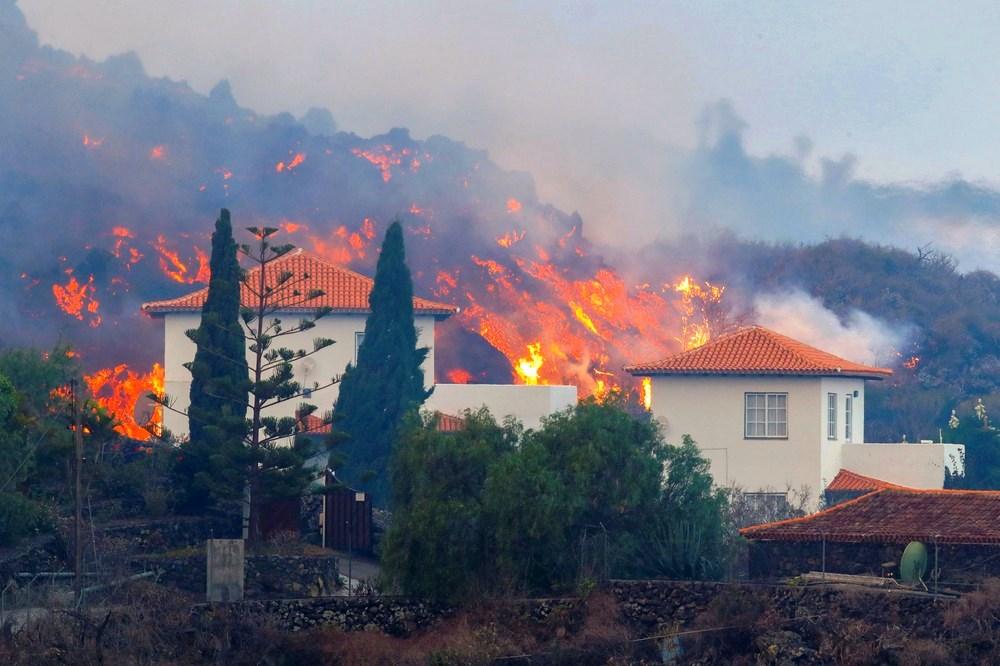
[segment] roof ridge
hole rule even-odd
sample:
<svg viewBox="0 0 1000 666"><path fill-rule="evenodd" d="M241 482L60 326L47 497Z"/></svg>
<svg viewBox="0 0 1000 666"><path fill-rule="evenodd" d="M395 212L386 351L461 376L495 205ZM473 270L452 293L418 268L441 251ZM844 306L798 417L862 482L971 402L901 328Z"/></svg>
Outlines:
<svg viewBox="0 0 1000 666"><path fill-rule="evenodd" d="M862 501L887 491L891 489L881 488L863 494L859 496L814 513L803 515L762 524L744 527L739 530L740 535L744 535L749 532L756 530L762 530L792 524L796 524L822 516L832 514L854 505Z"/></svg>
<svg viewBox="0 0 1000 666"><path fill-rule="evenodd" d="M883 480L879 478L862 474L846 468L840 468L837 473L827 486L827 490L848 490L833 488L842 477L848 477L853 480L865 482L872 482L872 489L896 488L901 489L918 490L915 488Z"/></svg>
<svg viewBox="0 0 1000 666"><path fill-rule="evenodd" d="M744 326L715 338L697 347L679 352L659 360L625 365L625 370L634 374L781 374L879 377L892 374L891 370L852 361L755 323L754 325Z"/></svg>
<svg viewBox="0 0 1000 666"><path fill-rule="evenodd" d="M299 262L299 267L314 281L313 286L323 290L326 301L322 297L315 303L294 305L293 310L305 310L329 307L339 311L360 312L370 311L369 296L374 287L374 279L350 268L339 265L303 248L297 247L269 260L265 266L257 265L245 270L247 274L255 274L263 270L272 272L267 274L271 279L274 270L281 270L286 262ZM173 298L156 300L143 303L140 309L151 314L161 314L172 311L193 311L200 310L208 292L208 286L204 286ZM413 294L415 313L430 314L437 316L449 316L458 311L458 307ZM241 301L247 298L246 293L241 293Z"/></svg>

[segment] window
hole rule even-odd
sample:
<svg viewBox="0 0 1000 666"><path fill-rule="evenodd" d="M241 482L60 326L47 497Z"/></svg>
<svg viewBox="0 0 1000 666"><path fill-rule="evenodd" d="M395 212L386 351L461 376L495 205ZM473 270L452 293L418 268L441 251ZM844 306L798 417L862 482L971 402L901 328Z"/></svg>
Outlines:
<svg viewBox="0 0 1000 666"><path fill-rule="evenodd" d="M745 438L787 438L787 393L745 393Z"/></svg>
<svg viewBox="0 0 1000 666"><path fill-rule="evenodd" d="M827 436L828 440L837 440L837 393L828 393L827 398L827 417L828 421L827 426Z"/></svg>
<svg viewBox="0 0 1000 666"><path fill-rule="evenodd" d="M852 427L853 397L849 394L846 398L845 409L845 441L852 442Z"/></svg>
<svg viewBox="0 0 1000 666"><path fill-rule="evenodd" d="M782 519L790 515L791 508L786 493L762 492L748 492L743 494L748 512L755 522L765 522Z"/></svg>
<svg viewBox="0 0 1000 666"><path fill-rule="evenodd" d="M355 332L354 365L357 365L359 353L360 348L364 340L365 335L364 332Z"/></svg>

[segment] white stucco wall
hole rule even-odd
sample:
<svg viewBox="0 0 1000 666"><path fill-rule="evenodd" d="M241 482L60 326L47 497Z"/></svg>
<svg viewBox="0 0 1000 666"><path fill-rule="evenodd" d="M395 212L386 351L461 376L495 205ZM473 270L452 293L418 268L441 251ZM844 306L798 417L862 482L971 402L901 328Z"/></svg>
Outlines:
<svg viewBox="0 0 1000 666"><path fill-rule="evenodd" d="M872 444L864 441L865 380L858 378L833 378L757 376L654 376L652 380L652 413L663 426L667 442L678 443L684 434L691 434L711 464L711 470L718 486L734 484L748 492L798 490L807 486L813 502L842 468L897 484L920 488L942 488L945 468L962 459L962 445L921 444ZM744 397L747 392L787 392L788 439L748 439L744 437ZM828 397L832 393L837 396L836 438L828 438ZM852 397L852 427L849 442L845 427L846 396Z"/></svg>
<svg viewBox="0 0 1000 666"><path fill-rule="evenodd" d="M437 384L432 395L424 405L424 409L455 415L467 409L474 410L486 406L499 422L506 416L514 416L523 423L526 428L539 428L542 417L577 404L577 390L576 386L554 385L502 385L480 384Z"/></svg>
<svg viewBox="0 0 1000 666"><path fill-rule="evenodd" d="M324 384L332 377L342 374L347 364L355 362L355 334L363 332L366 319L365 314L331 314L319 320L314 329L279 339L278 344L282 347L311 350L313 338L324 337L335 340L335 344L308 358L293 364L296 378L304 387L317 383ZM185 412L190 402L189 398L191 377L184 364L193 360L196 346L185 334L187 330L197 328L201 313L171 313L164 315L164 354L165 390L173 405ZM274 416L293 416L298 405L303 402L317 405L320 413L331 410L340 387L336 385L315 393L308 399L287 401L265 412ZM417 315L415 322L418 332L418 345L430 347L430 351L424 363L425 387L433 384L434 354L434 317ZM188 429L187 417L167 409L164 415L164 425L170 432L180 437L186 436ZM294 325L302 315L294 313L277 314L286 329ZM248 349L248 362L253 360Z"/></svg>
<svg viewBox="0 0 1000 666"><path fill-rule="evenodd" d="M820 440L824 423L820 416L821 380L812 377L676 376L653 376L651 413L662 423L667 442L678 444L684 434L690 434L709 460L716 483L721 486L736 484L746 491L782 491L806 487L814 498L823 488ZM788 437L784 439L748 439L744 437L745 396L747 392L787 392Z"/></svg>
<svg viewBox="0 0 1000 666"><path fill-rule="evenodd" d="M821 422L820 443L822 488L829 484L844 465L842 461L843 445L852 443L859 444L864 442L864 426L865 380L857 378L844 378L824 377L819 380L820 400L820 412L818 416ZM836 423L836 438L832 440L828 438L828 420L827 400L830 393L837 395ZM852 428L850 441L846 438L845 423L846 399L850 395L852 399Z"/></svg>
<svg viewBox="0 0 1000 666"><path fill-rule="evenodd" d="M882 444L869 443L867 444L843 445L843 467L860 474L877 478L893 483L916 488L931 489L938 489L942 487L946 469L952 466L952 456L957 460L961 460L962 445L894 443Z"/></svg>

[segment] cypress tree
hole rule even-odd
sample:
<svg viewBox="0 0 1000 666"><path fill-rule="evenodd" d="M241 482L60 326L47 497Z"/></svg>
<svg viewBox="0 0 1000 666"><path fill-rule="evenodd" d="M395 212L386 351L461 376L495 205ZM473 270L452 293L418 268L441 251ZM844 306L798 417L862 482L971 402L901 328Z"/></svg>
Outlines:
<svg viewBox="0 0 1000 666"><path fill-rule="evenodd" d="M430 394L424 387L424 376L421 366L429 351L427 347L417 347L417 333L413 318L413 286L410 272L406 264L403 235L400 223L394 222L387 230L378 261L373 289L369 297L370 313L366 321L364 338L359 348L356 365L348 365L341 379L340 391L334 408L333 423L346 437L342 455L332 454L331 464L346 483L363 487L373 493L376 502L385 505L388 493L388 465L394 442L407 413L420 407Z"/></svg>
<svg viewBox="0 0 1000 666"><path fill-rule="evenodd" d="M177 472L180 479L181 508L190 511L198 511L213 505L220 499L238 499L242 493L245 474L243 443L247 429L246 414L249 384L245 337L240 322L240 288L242 275L228 209L222 209L212 236L211 277L199 327L186 333L196 345L195 359L186 365L192 375L188 412L190 440L183 448Z"/></svg>

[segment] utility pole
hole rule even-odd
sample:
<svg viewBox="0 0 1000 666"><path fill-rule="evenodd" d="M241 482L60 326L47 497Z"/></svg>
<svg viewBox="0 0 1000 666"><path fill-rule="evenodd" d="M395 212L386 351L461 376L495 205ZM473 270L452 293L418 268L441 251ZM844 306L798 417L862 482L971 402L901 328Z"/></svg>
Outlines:
<svg viewBox="0 0 1000 666"><path fill-rule="evenodd" d="M73 399L73 413L74 423L73 427L75 456L74 469L74 503L75 509L74 532L74 576L75 589L78 595L82 587L82 576L83 572L82 559L82 486L81 473L83 454L82 410L79 402L78 387L77 382L74 378L71 382L71 388Z"/></svg>

